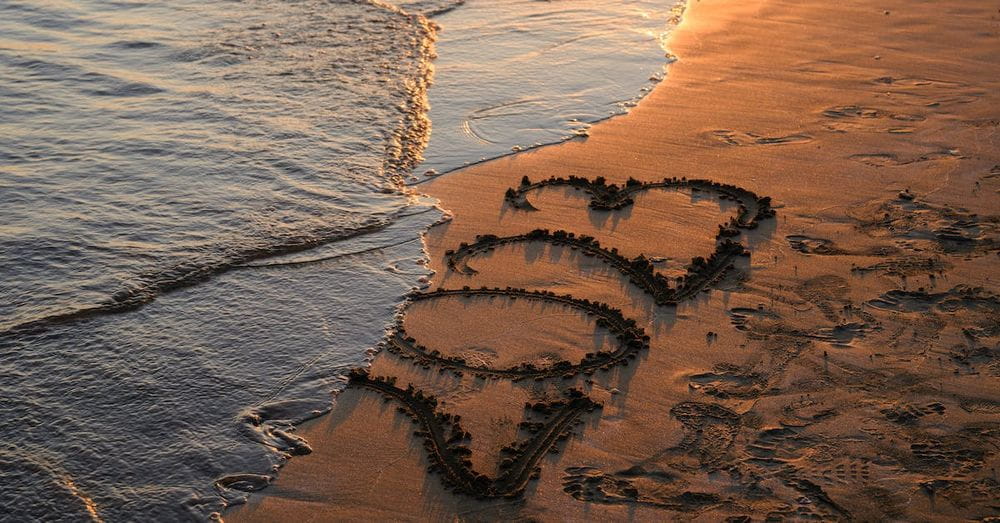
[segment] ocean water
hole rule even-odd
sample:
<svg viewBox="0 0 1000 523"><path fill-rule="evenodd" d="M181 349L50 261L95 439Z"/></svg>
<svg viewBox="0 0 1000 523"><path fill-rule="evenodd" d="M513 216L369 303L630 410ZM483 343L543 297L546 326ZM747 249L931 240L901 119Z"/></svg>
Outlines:
<svg viewBox="0 0 1000 523"><path fill-rule="evenodd" d="M666 49L666 38L679 21L684 3L680 0L548 0L469 0L461 7L434 18L442 28L437 38L434 83L429 95L432 130L425 161L417 170L413 182L469 164L542 145L585 135L590 124L624 113L661 80L673 58Z"/></svg>
<svg viewBox="0 0 1000 523"><path fill-rule="evenodd" d="M398 313L406 293L427 281L420 233L444 215L431 200L400 188L401 181L430 168L443 172L482 157L501 155L516 145L560 140L585 124L626 108L664 68L663 34L670 26L671 6L629 1L596 2L376 1L108 1L9 0L0 3L0 364L0 520L73 520L204 519L267 483L290 456L308 451L308 443L294 436L293 424L327 411L347 369L364 364ZM427 112L427 88L435 65L431 111Z"/></svg>

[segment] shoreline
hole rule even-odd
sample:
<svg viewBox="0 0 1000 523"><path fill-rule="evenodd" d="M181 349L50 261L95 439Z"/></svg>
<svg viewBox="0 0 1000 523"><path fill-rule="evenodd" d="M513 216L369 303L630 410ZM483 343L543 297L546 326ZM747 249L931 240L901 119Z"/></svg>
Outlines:
<svg viewBox="0 0 1000 523"><path fill-rule="evenodd" d="M663 79L675 58L663 43L679 22L687 0L679 0L666 6L643 0L627 0L614 9L596 7L594 3L582 3L579 10L561 11L546 7L532 8L533 2L514 2L500 12L524 12L519 15L499 15L497 7L482 3L465 5L462 10L433 20L445 28L436 44L435 68L444 70L430 94L432 108L427 115L433 122L434 132L425 151L429 157L406 177L405 186L414 187L441 176L513 154L585 137L590 126L627 113ZM534 81L539 64L550 63L566 75L557 81ZM599 50L628 47L627 51L613 60ZM596 78L580 64L603 70ZM620 23L610 27L608 16L617 16ZM616 82L594 81L602 77L615 78ZM496 16L500 18L486 25L482 21ZM631 65L613 66L617 61ZM541 53L529 59L523 55ZM472 38L482 31L482 39ZM494 45L501 52L489 51ZM558 100L576 100L576 104Z"/></svg>
<svg viewBox="0 0 1000 523"><path fill-rule="evenodd" d="M940 519L996 516L985 500L998 490L989 448L1000 442L1000 400L994 393L1000 366L992 323L1000 312L995 283L998 227L995 136L999 67L989 50L997 37L997 15L981 1L950 2L936 9L895 0L878 5L760 0L739 4L704 0L690 4L670 37L670 49L680 57L664 80L625 115L594 125L588 137L495 159L420 184L455 217L431 228L423 238L435 273L430 294L458 292L462 297L411 301L402 321L405 332L441 351L416 365L387 350L376 355L370 375L391 377L435 398L433 406L462 419L462 434L454 451L443 440L429 445L445 454L451 476L486 483L463 469L501 478L505 445L550 422L519 407L556 399L571 387L604 407L572 431L561 424L545 447L526 447L540 467L521 499L479 500L448 492L397 406L350 387L339 396L332 413L299 427L315 454L290 461L272 486L224 515L232 520L381 517L436 519L449 517L614 518L812 516L838 519L925 516ZM595 209L571 189L540 188L529 211L503 197L522 180L570 175L627 187L629 178L648 183L671 177L710 180L772 198L779 215L737 235L750 253L750 264L711 284L712 289L668 310L565 240L534 247L517 242L485 246L475 274L451 270L449 253L486 235L506 238L546 229L595 238L625 258L663 258L655 271L673 276L693 259L710 254L733 211L732 204L696 193L648 193L619 208ZM649 347L623 368L521 384L473 376L470 369L583 360L602 353L608 334L557 304L471 296L480 287L555 292L618 308L649 336ZM461 361L465 372L440 373L433 358ZM775 55L767 36L782 35L782 54ZM959 40L967 51L957 60L951 51ZM851 37L850 46L828 46Z"/></svg>

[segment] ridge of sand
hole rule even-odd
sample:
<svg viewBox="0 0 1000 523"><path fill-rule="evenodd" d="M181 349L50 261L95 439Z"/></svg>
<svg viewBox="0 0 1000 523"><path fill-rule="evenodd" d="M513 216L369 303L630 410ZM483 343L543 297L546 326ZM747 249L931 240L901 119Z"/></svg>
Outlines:
<svg viewBox="0 0 1000 523"><path fill-rule="evenodd" d="M426 236L436 289L499 288L496 295L444 295L411 303L402 324L418 348L380 352L369 373L394 378L392 386L420 397L396 401L366 387L350 387L338 397L333 413L300 428L316 452L290 461L275 484L225 516L232 520L688 519L748 521L770 518L949 520L1000 517L1000 348L1000 299L997 288L1000 217L1000 11L986 0L939 1L694 0L670 41L679 59L666 79L628 115L593 126L588 138L480 164L420 186L454 213L454 220L431 229ZM630 178L646 183L679 176L728 184L771 198L778 215L736 235L751 256L675 307L658 304L620 265L641 255L670 279L684 274L692 258L709 256L721 240L719 227L738 214L737 203L697 191L647 191L619 210L589 209L590 193L563 186L541 187L527 196L533 211L504 198L526 176L533 181L571 175L623 185ZM568 376L515 380L476 376L471 367L551 369L615 351L622 334L650 347L592 374L566 366ZM463 242L474 246L479 235L516 236L536 229L563 230L594 239L618 256L592 256L570 242L520 241L477 249L469 272L448 263ZM439 459L479 487L528 461L539 468L521 496L485 500L445 490ZM571 387L604 406L579 415L575 429L560 409ZM603 322L554 298L568 295L620 311ZM447 358L460 358L465 370L438 366ZM455 443L427 443L448 430ZM519 289L557 295L533 300ZM511 451L511 441L533 441Z"/></svg>

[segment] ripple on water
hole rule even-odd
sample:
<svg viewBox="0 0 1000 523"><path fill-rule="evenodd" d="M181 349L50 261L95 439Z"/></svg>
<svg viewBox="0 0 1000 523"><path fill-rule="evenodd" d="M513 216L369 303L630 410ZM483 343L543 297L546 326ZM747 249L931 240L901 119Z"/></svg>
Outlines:
<svg viewBox="0 0 1000 523"><path fill-rule="evenodd" d="M4 2L0 7L0 96L11 102L0 107L0 341L0 390L17 392L0 403L0 505L20 519L182 519L219 510L231 489L260 484L287 456L309 448L293 434L293 423L325 410L346 369L363 363L396 313L402 296L428 272L415 262L422 256L418 233L440 216L427 201L414 200L394 190L393 169L404 168L422 142L412 114L423 106L420 79L427 75L429 26L384 4L344 2L108 2L86 1L71 3ZM256 259L283 255L292 259L319 245L330 259L283 267L242 269Z"/></svg>

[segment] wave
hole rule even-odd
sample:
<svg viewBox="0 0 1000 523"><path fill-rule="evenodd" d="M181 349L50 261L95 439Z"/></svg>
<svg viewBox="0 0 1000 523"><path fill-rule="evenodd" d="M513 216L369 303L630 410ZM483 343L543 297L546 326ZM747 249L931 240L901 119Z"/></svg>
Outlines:
<svg viewBox="0 0 1000 523"><path fill-rule="evenodd" d="M440 216L435 202L401 186L401 181L421 159L429 131L427 96L436 27L427 17L451 9L461 2L404 2L405 9L375 1L250 1L236 5L186 0L166 4L139 0L128 5L143 13L139 25L112 16L110 6L36 7L14 3L0 7L0 92L19 103L0 110L0 133L13 139L0 145L5 200L0 238L1 294L12 298L0 304L0 389L16 391L16 397L0 405L0 428L19 457L29 442L39 442L73 480L53 489L44 474L21 474L32 466L0 466L0 478L29 493L45 515L67 514L70 519L207 519L246 492L267 484L285 459L308 451L308 443L293 433L296 424L327 411L346 370L363 363L397 315L406 293L426 279L419 234ZM11 41L39 39L41 33L57 53ZM20 509L10 488L0 494L0 505Z"/></svg>
<svg viewBox="0 0 1000 523"><path fill-rule="evenodd" d="M665 39L679 22L686 3L680 0L673 4L647 0L623 0L614 2L573 4L571 8L555 3L512 0L507 3L471 2L461 9L443 15L435 20L447 26L435 47L441 56L435 65L451 73L437 80L430 94L433 132L425 154L428 158L419 168L423 176L412 176L406 181L410 187L459 169L549 145L586 138L592 125L628 112L662 80L669 65L677 58L666 49Z"/></svg>
<svg viewBox="0 0 1000 523"><path fill-rule="evenodd" d="M383 230L392 224L392 220L373 222L353 229L330 231L289 239L284 242L240 251L234 254L219 253L196 261L190 261L133 277L128 283L102 303L32 319L0 329L0 336L38 333L53 325L88 318L96 315L120 313L136 309L171 291L196 284L233 269L260 266L249 264L255 260L276 257L308 250L331 243L350 239ZM425 213L434 209L425 209Z"/></svg>

